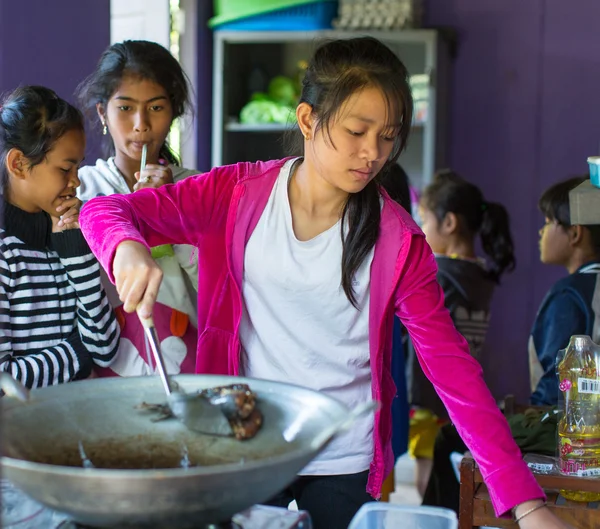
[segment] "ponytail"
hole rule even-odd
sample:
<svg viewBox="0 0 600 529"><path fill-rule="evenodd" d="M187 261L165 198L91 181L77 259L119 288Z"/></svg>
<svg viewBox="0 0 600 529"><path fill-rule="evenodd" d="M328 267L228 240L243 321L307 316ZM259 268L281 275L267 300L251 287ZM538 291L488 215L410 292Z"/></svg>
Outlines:
<svg viewBox="0 0 600 529"><path fill-rule="evenodd" d="M483 249L486 254L491 260L489 272L490 278L499 283L502 274L506 271L510 272L516 267L516 260L514 254L514 246L510 230L510 224L508 212L500 203L484 203L482 205L483 212L480 230L480 235Z"/></svg>
<svg viewBox="0 0 600 529"><path fill-rule="evenodd" d="M491 261L490 265L489 276L494 282L499 282L503 273L514 270L516 263L508 213L504 207L497 203L489 203L484 200L481 190L475 185L467 181L455 172L449 170L445 170L436 174L432 183L423 192L422 201L427 209L433 212L439 222L442 222L448 213L453 213L458 217L463 235L474 238L478 232L481 236L482 246L484 251Z"/></svg>

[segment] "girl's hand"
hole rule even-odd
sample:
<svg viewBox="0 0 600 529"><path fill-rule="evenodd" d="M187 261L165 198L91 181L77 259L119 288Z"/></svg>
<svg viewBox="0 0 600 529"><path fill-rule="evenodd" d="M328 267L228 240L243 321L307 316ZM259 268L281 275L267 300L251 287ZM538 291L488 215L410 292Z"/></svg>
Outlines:
<svg viewBox="0 0 600 529"><path fill-rule="evenodd" d="M56 217L52 216L52 233L60 232L69 229L79 229L79 224L78 220L79 216L79 212L83 202L78 197L73 197L73 198L63 201L61 205L56 208L57 213L59 213L61 217Z"/></svg>
<svg viewBox="0 0 600 529"><path fill-rule="evenodd" d="M152 311L162 279L163 274L161 269L152 258L147 248L138 242L132 241L124 241L118 245L113 262L113 272L117 289L120 299L124 304L124 310L129 313L136 311L137 307L141 304L139 313L143 317L148 318L152 316Z"/></svg>
<svg viewBox="0 0 600 529"><path fill-rule="evenodd" d="M518 524L520 529L574 529L573 527L555 516L547 507L542 507L524 517ZM537 502L527 502L517 507L516 515L517 517L536 505Z"/></svg>
<svg viewBox="0 0 600 529"><path fill-rule="evenodd" d="M147 164L141 172L136 172L135 176L138 181L134 186L134 191L146 188L158 188L165 184L173 183L173 175L171 169L163 159L158 162L164 162L164 166L162 163L158 165L154 164Z"/></svg>

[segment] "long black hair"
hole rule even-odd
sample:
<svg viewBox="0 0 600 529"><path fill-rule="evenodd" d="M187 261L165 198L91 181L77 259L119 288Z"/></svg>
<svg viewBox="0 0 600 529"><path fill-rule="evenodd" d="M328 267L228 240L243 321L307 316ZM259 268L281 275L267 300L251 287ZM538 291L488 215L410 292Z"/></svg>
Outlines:
<svg viewBox="0 0 600 529"><path fill-rule="evenodd" d="M491 260L489 275L494 281L499 282L503 272L515 270L516 262L508 212L501 204L486 201L480 189L454 172L445 170L436 174L432 183L424 191L421 200L424 206L436 216L438 222L442 222L448 213L452 213L457 216L459 223L459 228L465 236L474 237L479 233L481 238L482 248Z"/></svg>
<svg viewBox="0 0 600 529"><path fill-rule="evenodd" d="M41 86L24 86L16 89L5 97L0 104L0 192L4 195L8 180L8 170L6 166L6 159L9 151L14 148L20 150L28 160L30 169L42 162L58 140L66 133L72 130L84 130L83 118L81 113L73 106L61 98L51 89Z"/></svg>
<svg viewBox="0 0 600 529"><path fill-rule="evenodd" d="M91 121L96 124L97 114L96 105L100 104L106 108L108 100L118 89L125 76L131 76L151 81L163 87L167 93L173 110L173 120L183 115L191 107L188 80L178 61L162 46L154 42L127 40L112 45L104 51L93 73L81 83L77 89L77 99ZM158 155L177 166L180 162L169 146L166 140ZM104 153L106 157L114 155L115 149L111 136L107 135Z"/></svg>
<svg viewBox="0 0 600 529"><path fill-rule="evenodd" d="M387 192L391 199L398 203L401 206L410 214L412 209L410 190L410 180L406 172L401 165L395 163L390 165L378 175L379 184Z"/></svg>
<svg viewBox="0 0 600 529"><path fill-rule="evenodd" d="M303 80L300 101L310 105L317 120L317 132L321 127L329 138L330 125L334 122L343 104L354 94L366 88L373 87L380 89L387 103L389 115L394 118L389 121L400 124L400 129L391 154L382 171L395 162L406 145L412 122L413 102L408 79L408 73L403 63L389 48L376 39L368 37L327 41L318 48L310 61ZM379 185L376 177L358 193L350 194L342 212L342 232L343 244L341 285L349 301L356 307L357 303L352 286L353 277L377 241L380 223L380 200Z"/></svg>

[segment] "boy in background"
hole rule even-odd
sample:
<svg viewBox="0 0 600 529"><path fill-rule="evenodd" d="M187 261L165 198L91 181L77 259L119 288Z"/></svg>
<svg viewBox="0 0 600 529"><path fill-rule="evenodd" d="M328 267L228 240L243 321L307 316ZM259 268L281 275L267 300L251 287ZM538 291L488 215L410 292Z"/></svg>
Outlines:
<svg viewBox="0 0 600 529"><path fill-rule="evenodd" d="M546 222L540 231L540 258L543 264L563 266L570 274L557 281L544 298L535 320L529 342L529 363L532 394L530 402L534 405L556 405L558 400L558 382L555 370L557 352L567 346L572 335L589 335L596 343L599 337L600 311L600 226L572 225L570 221L569 192L587 179L579 176L556 184L545 191L538 204Z"/></svg>

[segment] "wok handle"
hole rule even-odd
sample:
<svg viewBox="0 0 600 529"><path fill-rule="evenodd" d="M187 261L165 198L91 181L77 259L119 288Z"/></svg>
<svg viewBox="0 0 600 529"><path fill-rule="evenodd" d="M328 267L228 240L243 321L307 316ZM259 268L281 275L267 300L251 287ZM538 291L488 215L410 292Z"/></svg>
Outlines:
<svg viewBox="0 0 600 529"><path fill-rule="evenodd" d="M29 400L30 396L30 392L25 386L15 379L9 374L5 372L0 372L0 389L9 397L13 397L25 402Z"/></svg>
<svg viewBox="0 0 600 529"><path fill-rule="evenodd" d="M163 359L159 338L152 317L145 318L140 314L138 305L137 313L141 323L148 338L158 370L162 382L168 397L173 393L175 383L171 382L166 370Z"/></svg>

